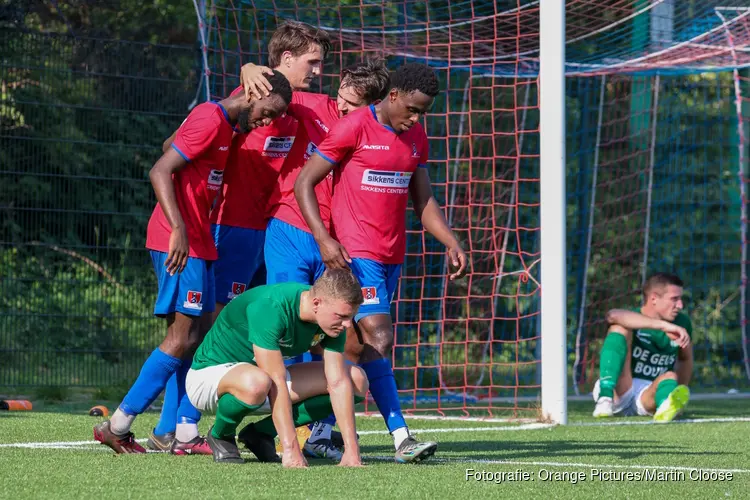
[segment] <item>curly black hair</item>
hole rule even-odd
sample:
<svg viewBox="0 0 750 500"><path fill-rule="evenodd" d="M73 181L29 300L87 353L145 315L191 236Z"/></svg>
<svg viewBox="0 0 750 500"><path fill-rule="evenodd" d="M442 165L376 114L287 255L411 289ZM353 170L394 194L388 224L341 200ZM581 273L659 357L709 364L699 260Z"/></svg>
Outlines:
<svg viewBox="0 0 750 500"><path fill-rule="evenodd" d="M266 78L273 88L270 92L271 95L277 94L288 106L291 102L292 98L292 88L287 78L279 71L274 71L273 75L267 75Z"/></svg>
<svg viewBox="0 0 750 500"><path fill-rule="evenodd" d="M429 66L419 63L407 63L397 69L391 78L392 87L404 92L409 93L417 90L428 96L433 97L437 96L440 91L439 86L439 82L436 74Z"/></svg>

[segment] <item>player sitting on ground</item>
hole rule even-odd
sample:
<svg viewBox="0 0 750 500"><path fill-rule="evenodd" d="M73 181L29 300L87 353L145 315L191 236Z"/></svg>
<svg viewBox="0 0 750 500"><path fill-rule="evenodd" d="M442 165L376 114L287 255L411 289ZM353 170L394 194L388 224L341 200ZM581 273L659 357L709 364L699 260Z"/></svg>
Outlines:
<svg viewBox="0 0 750 500"><path fill-rule="evenodd" d="M192 368L188 372L186 390L191 402L202 411L216 411L216 420L207 437L216 462L243 463L235 441L236 429L243 419L260 408L269 396L272 414L244 430L247 447L263 462L279 462L273 441L277 430L283 450L282 462L285 467L306 467L307 463L301 452L294 428L327 416L332 410L338 418L346 448L340 464L350 466L362 465L355 430L354 403L363 400L369 387L363 369L345 364L344 358L345 330L350 326L362 300L359 283L349 270L333 269L325 272L312 286L294 283L261 286L243 293L224 308L196 353ZM323 362L302 363L285 367L283 358L300 354L318 343L324 348Z"/></svg>
<svg viewBox="0 0 750 500"><path fill-rule="evenodd" d="M321 94L295 92L287 113L299 121L296 138L279 177L280 195L270 207L271 217L266 234L264 252L268 284L288 281L311 284L326 270L318 247L300 211L294 195L294 184L301 169L336 122L350 112L383 99L389 90L390 76L384 61L377 59L370 59L344 69L341 74L341 82L336 98ZM331 415L322 422L315 424L302 450L307 456L340 459L343 444L340 433L332 430L336 419ZM262 74L274 74L269 68L248 64L242 67L241 81L247 93L268 92L269 84ZM332 186L332 175L328 174L324 180L314 187L321 217L326 228L330 229L330 214ZM321 360L318 352L311 355L311 360ZM238 436L243 442L243 432Z"/></svg>
<svg viewBox="0 0 750 500"><path fill-rule="evenodd" d="M136 416L145 411L165 387L169 378L174 374L177 383L178 417L184 422L176 427L176 438L170 448L175 454L210 453L204 439L198 435L197 422L201 415L184 396L184 381L194 352L201 340L200 324L202 314L210 316L214 306L214 285L212 263L218 257L210 231L209 211L219 189L232 135L235 131L246 132L258 126L267 125L271 119L285 111L291 99L291 87L283 75L277 73L272 98L247 101L244 95L230 97L218 103L212 102L201 104L194 109L180 128L171 149L160 158L151 170L150 176L158 201L148 225L146 246L150 249L159 289L153 314L167 319L167 337L146 361L137 379L111 418L94 427L94 438L119 453L145 453L145 449L134 440L130 427Z"/></svg>
<svg viewBox="0 0 750 500"><path fill-rule="evenodd" d="M682 310L683 283L677 276L666 273L656 273L647 279L643 288L644 303L639 310L612 309L608 312L606 318L610 325L600 356L600 377L594 388L593 395L596 402L593 417L630 416L653 416L656 422L671 422L688 402L690 393L687 385L690 381L693 364L693 354L691 340L692 326L689 318Z"/></svg>
<svg viewBox="0 0 750 500"><path fill-rule="evenodd" d="M294 139L297 122L287 114L276 118L266 127L255 129L245 134L237 134L232 141L221 187L210 217L212 233L218 256L214 265L215 293L214 319L226 303L252 286L265 283L265 270L263 264L263 249L267 216L268 197L274 190L278 174ZM301 22L286 21L275 30L269 41L269 64L287 78L293 89L308 89L312 79L320 74L322 61L330 46L327 33ZM147 446L154 450L169 450L173 439L177 421L176 381L171 378L166 388L160 420L149 436ZM211 325L207 322L203 334ZM233 94L242 92L238 89ZM259 100L263 95L257 94Z"/></svg>
<svg viewBox="0 0 750 500"><path fill-rule="evenodd" d="M364 344L356 355L369 379L371 392L393 438L398 462L420 461L434 454L438 444L431 442L420 443L410 435L402 414L390 358L394 337L390 308L404 258L406 237L405 225L407 202L410 195L416 213L425 229L447 247L449 263L456 268L449 279L464 276L468 259L448 225L442 211L433 196L427 171L428 147L426 135L418 120L430 107L439 90L437 75L423 64L407 64L398 69L392 77L390 91L383 102L351 113L337 123L301 171L295 185L295 194L303 215L319 247L323 261L328 269L350 267L361 283L364 302L355 318ZM333 238L321 219L314 188L334 168L334 191L332 201L332 224L339 241Z"/></svg>

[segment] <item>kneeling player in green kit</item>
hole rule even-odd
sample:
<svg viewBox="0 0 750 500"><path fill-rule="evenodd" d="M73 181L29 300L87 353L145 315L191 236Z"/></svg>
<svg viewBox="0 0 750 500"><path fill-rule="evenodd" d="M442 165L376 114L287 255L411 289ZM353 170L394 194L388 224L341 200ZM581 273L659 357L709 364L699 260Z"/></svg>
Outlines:
<svg viewBox="0 0 750 500"><path fill-rule="evenodd" d="M592 391L596 404L593 417L630 416L653 416L655 422L671 422L688 403L690 393L687 385L690 381L693 364L693 354L691 340L692 326L689 318L682 310L683 283L677 276L666 273L656 273L647 279L643 288L644 304L636 310L612 309L607 314L607 321L610 325L600 356L600 377Z"/></svg>
<svg viewBox="0 0 750 500"><path fill-rule="evenodd" d="M258 287L242 293L223 309L194 356L193 364L186 377L186 392L191 402L201 411L216 412L216 419L207 439L216 462L243 463L235 439L236 430L243 418L262 408L268 396L272 415L245 428L238 438L263 462L281 462L286 467L306 467L307 463L299 448L295 428L324 418L333 411L337 418L345 448L339 465L360 466L361 462L355 427L354 404L364 399L369 386L363 369L346 364L344 357L345 333L363 300L360 284L348 269L332 269L325 272L312 286L295 283L284 283ZM304 353L318 343L324 348L323 361L284 366L284 358ZM277 430L283 450L281 461L276 453L274 441Z"/></svg>

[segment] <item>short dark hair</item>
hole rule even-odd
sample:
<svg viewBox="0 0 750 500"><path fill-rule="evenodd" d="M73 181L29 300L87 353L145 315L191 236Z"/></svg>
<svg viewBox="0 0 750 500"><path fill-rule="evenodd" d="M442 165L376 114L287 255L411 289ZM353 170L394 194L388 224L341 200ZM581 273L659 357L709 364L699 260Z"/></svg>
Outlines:
<svg viewBox="0 0 750 500"><path fill-rule="evenodd" d="M390 74L383 59L377 58L367 58L363 62L352 65L342 70L341 77L341 85L354 88L368 104L380 99L384 99L389 90L390 80Z"/></svg>
<svg viewBox="0 0 750 500"><path fill-rule="evenodd" d="M281 63L281 57L284 52L289 51L293 56L297 57L310 51L312 45L316 44L321 47L322 55L324 60L330 50L331 46L330 36L324 31L302 22L287 20L280 25L274 32L269 40L268 49L269 56L268 63L271 68L277 68Z"/></svg>
<svg viewBox="0 0 750 500"><path fill-rule="evenodd" d="M429 66L419 63L407 63L396 70L391 79L391 87L407 93L418 91L428 96L433 97L438 95L440 91L438 78L436 74Z"/></svg>
<svg viewBox="0 0 750 500"><path fill-rule="evenodd" d="M292 97L292 88L286 76L280 71L274 71L272 75L265 75L272 88L269 94L273 95L276 94L284 100L287 106L291 103Z"/></svg>
<svg viewBox="0 0 750 500"><path fill-rule="evenodd" d="M677 275L664 272L658 272L649 276L644 283L642 291L645 299L655 288L662 288L669 285L684 287L684 283Z"/></svg>

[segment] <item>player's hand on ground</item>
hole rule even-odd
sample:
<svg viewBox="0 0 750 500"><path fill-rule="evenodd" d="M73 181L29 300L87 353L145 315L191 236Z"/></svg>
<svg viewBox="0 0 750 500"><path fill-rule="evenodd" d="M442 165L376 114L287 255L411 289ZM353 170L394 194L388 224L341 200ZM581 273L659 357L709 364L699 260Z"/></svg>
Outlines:
<svg viewBox="0 0 750 500"><path fill-rule="evenodd" d="M351 259L344 246L330 236L329 238L323 241L319 244L322 260L326 267L326 268L331 269L337 268L348 269L348 264L351 263Z"/></svg>
<svg viewBox="0 0 750 500"><path fill-rule="evenodd" d="M273 70L265 66L257 66L251 63L248 63L242 66L240 76L240 83L244 90L246 98L249 102L251 93L258 99L261 99L266 96L270 95L270 91L273 88L264 75L264 74L273 75Z"/></svg>
<svg viewBox="0 0 750 500"><path fill-rule="evenodd" d="M167 271L170 275L174 275L175 272L180 273L184 270L188 261L189 251L189 247L187 233L183 227L172 230L169 241L169 250L165 264Z"/></svg>
<svg viewBox="0 0 750 500"><path fill-rule="evenodd" d="M686 329L677 325L667 322L665 322L665 326L661 329L666 333L669 338L677 343L679 347L684 348L688 347L691 341Z"/></svg>
<svg viewBox="0 0 750 500"><path fill-rule="evenodd" d="M363 467L364 465L362 464L361 457L358 453L352 452L348 452L345 450L341 460L338 465L344 467Z"/></svg>
<svg viewBox="0 0 750 500"><path fill-rule="evenodd" d="M299 449L282 453L282 466L286 468L307 468L308 464L305 458Z"/></svg>
<svg viewBox="0 0 750 500"><path fill-rule="evenodd" d="M464 277L467 271L468 259L466 254L460 246L456 246L448 249L449 262L453 269L457 269L456 271L450 274L449 278L452 280Z"/></svg>

